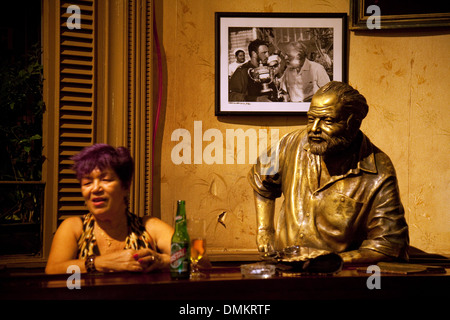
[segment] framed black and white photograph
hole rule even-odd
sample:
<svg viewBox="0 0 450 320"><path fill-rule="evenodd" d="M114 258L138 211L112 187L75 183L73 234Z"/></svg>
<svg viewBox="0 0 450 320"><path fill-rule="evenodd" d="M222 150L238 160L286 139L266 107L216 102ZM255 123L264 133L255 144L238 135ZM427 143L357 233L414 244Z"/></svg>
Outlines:
<svg viewBox="0 0 450 320"><path fill-rule="evenodd" d="M346 53L347 17L345 13L304 14L296 13L233 13L217 12L215 17L216 29L216 106L215 110L216 116L225 115L286 114L304 113L308 111L312 96L320 87L332 80L347 81Z"/></svg>

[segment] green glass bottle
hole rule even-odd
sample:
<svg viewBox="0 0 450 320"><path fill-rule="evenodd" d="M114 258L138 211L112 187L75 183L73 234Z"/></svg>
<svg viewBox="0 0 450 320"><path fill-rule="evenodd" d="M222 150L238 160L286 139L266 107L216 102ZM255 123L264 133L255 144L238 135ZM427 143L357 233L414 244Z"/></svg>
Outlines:
<svg viewBox="0 0 450 320"><path fill-rule="evenodd" d="M175 231L172 237L171 242L170 272L172 279L189 279L190 273L190 240L189 235L187 231L187 225L185 204L185 200L177 200L177 211L175 219Z"/></svg>

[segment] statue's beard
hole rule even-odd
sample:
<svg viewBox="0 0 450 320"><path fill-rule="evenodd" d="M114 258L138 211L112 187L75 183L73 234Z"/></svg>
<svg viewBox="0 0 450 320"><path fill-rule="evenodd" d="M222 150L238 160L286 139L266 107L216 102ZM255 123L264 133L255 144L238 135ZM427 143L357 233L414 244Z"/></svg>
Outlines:
<svg viewBox="0 0 450 320"><path fill-rule="evenodd" d="M349 148L353 140L354 135L344 135L333 137L331 137L326 134L322 132L322 133L318 134L310 133L308 137L310 148L311 153L318 155L331 155L345 150ZM320 143L310 138L317 138L321 139Z"/></svg>

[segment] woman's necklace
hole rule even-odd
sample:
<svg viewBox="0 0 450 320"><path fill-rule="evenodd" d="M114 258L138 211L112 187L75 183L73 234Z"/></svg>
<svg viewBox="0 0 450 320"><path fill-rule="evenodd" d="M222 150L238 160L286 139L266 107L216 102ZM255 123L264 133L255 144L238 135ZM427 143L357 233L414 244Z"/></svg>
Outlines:
<svg viewBox="0 0 450 320"><path fill-rule="evenodd" d="M101 227L97 225L97 229L99 230L101 235L106 242L107 246L108 247L112 247L110 246L114 243L112 242L121 242L121 241L111 237L109 237Z"/></svg>
<svg viewBox="0 0 450 320"><path fill-rule="evenodd" d="M108 247L110 247L112 243L113 240L114 242L114 239L110 238L109 239L101 228L99 228L100 230L100 232L103 237L106 241Z"/></svg>

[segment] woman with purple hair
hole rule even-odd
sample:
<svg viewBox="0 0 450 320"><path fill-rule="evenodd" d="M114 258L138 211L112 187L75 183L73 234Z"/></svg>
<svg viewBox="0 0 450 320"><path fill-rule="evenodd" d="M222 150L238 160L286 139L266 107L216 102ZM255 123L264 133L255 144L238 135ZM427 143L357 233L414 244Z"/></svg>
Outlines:
<svg viewBox="0 0 450 320"><path fill-rule="evenodd" d="M170 247L173 228L158 218L146 216L142 218L128 211L128 198L134 167L133 160L128 150L123 147L115 148L106 144L96 144L82 150L79 154L73 157L74 163L73 168L81 185L81 191L89 213L81 217L71 217L64 220L55 234L45 272L50 274L65 273L69 265L76 265L80 267L81 272L141 271L145 272L168 267L170 260Z"/></svg>

